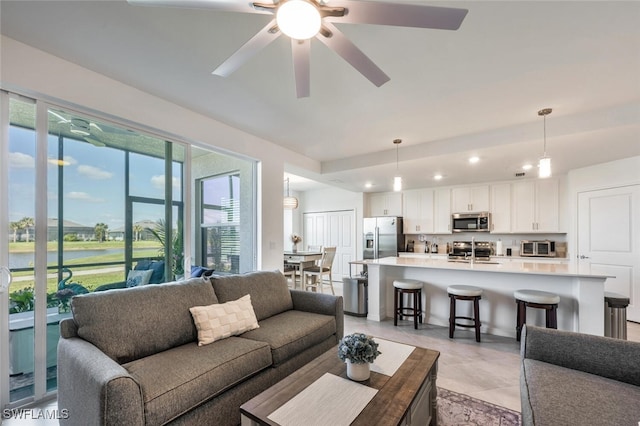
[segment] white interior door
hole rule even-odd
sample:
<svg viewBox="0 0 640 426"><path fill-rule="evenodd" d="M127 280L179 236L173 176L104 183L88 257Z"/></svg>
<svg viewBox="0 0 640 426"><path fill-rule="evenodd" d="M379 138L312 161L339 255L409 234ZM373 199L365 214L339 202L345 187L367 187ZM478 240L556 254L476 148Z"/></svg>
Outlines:
<svg viewBox="0 0 640 426"><path fill-rule="evenodd" d="M304 236L310 244L326 247L336 247L336 254L332 269L332 275L333 281L341 281L342 278L349 275L349 262L356 259L356 235L355 210L345 210L343 211L330 211L324 212L304 213Z"/></svg>
<svg viewBox="0 0 640 426"><path fill-rule="evenodd" d="M630 304L627 310L627 319L640 323L640 184L609 189L583 192L578 195L578 257L580 262L590 264L592 271L601 272L616 276L606 280L605 290L625 295L630 298Z"/></svg>

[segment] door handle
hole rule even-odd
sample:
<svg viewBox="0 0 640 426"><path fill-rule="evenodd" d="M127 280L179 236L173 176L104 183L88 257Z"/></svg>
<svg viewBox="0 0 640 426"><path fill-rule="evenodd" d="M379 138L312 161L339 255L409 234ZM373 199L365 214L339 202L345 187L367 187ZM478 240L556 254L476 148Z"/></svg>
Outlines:
<svg viewBox="0 0 640 426"><path fill-rule="evenodd" d="M584 255L580 255L579 258L580 259L589 259L590 257Z"/></svg>
<svg viewBox="0 0 640 426"><path fill-rule="evenodd" d="M0 274L5 273L6 273L8 278L7 277L6 285L4 279L3 281L1 275L0 277L0 293L6 291L9 287L12 281L12 275L10 269L4 266L0 266Z"/></svg>

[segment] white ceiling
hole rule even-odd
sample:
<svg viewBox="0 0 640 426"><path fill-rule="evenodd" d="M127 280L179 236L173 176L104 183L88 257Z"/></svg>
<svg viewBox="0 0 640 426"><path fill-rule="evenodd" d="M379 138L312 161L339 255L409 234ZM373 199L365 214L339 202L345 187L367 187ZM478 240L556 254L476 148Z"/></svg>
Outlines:
<svg viewBox="0 0 640 426"><path fill-rule="evenodd" d="M531 1L415 2L470 10L458 32L369 25L338 25L340 29L392 79L379 89L316 39L311 44L311 97L296 99L289 40L283 35L227 78L213 76L210 72L270 21L270 16L185 9L129 6L125 1L1 1L0 8L2 34L261 137L321 162L321 175L287 166L288 172L354 191L389 191L396 168L396 151L392 141L400 137L399 167L407 188L512 179L523 163L537 163L543 148L543 122L536 112L545 106L555 109L547 119L547 153L552 157L554 174L564 174L568 170L640 154L640 1ZM466 159L475 154L482 160L473 166ZM431 179L435 172L445 175L439 183Z"/></svg>

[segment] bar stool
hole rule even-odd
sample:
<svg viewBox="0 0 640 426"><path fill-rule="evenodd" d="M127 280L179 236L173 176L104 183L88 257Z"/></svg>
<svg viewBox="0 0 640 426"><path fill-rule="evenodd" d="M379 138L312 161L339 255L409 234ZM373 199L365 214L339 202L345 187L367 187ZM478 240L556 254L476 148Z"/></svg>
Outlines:
<svg viewBox="0 0 640 426"><path fill-rule="evenodd" d="M526 321L526 307L545 309L546 313L546 327L557 329L557 308L561 298L557 294L541 291L524 289L526 290L518 290L513 293L517 304L517 318L516 333L517 341L520 341L521 337L522 328Z"/></svg>
<svg viewBox="0 0 640 426"><path fill-rule="evenodd" d="M477 342L481 342L480 331L481 323L479 317L479 301L481 298L483 291L481 288L473 286L463 285L452 285L446 289L450 299L449 336L450 338L454 337L455 326L470 328L475 328L475 337ZM460 316L456 316L456 300L464 300L473 301L473 317ZM473 324L462 324L455 321L458 319L473 321Z"/></svg>
<svg viewBox="0 0 640 426"><path fill-rule="evenodd" d="M398 318L403 319L404 316L412 316L414 321L414 328L418 329L418 322L422 323L422 301L421 292L423 285L421 281L409 279L398 279L393 281L394 291L394 326L397 326ZM413 296L413 307L404 307L404 303L403 299L405 294L409 294ZM410 312L407 315L404 311Z"/></svg>

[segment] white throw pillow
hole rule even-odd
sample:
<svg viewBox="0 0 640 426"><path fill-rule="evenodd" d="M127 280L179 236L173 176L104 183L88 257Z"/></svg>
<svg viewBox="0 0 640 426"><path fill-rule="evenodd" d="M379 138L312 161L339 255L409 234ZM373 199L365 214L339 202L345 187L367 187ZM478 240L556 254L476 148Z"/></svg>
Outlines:
<svg viewBox="0 0 640 426"><path fill-rule="evenodd" d="M250 295L245 295L239 299L221 304L215 304L207 306L198 306L190 308L191 313L198 332L198 345L201 346L212 343L217 340L241 334L247 331L259 328L258 322L250 299Z"/></svg>
<svg viewBox="0 0 640 426"><path fill-rule="evenodd" d="M126 282L126 287L133 287L145 285L149 283L153 270L131 270L128 274Z"/></svg>

